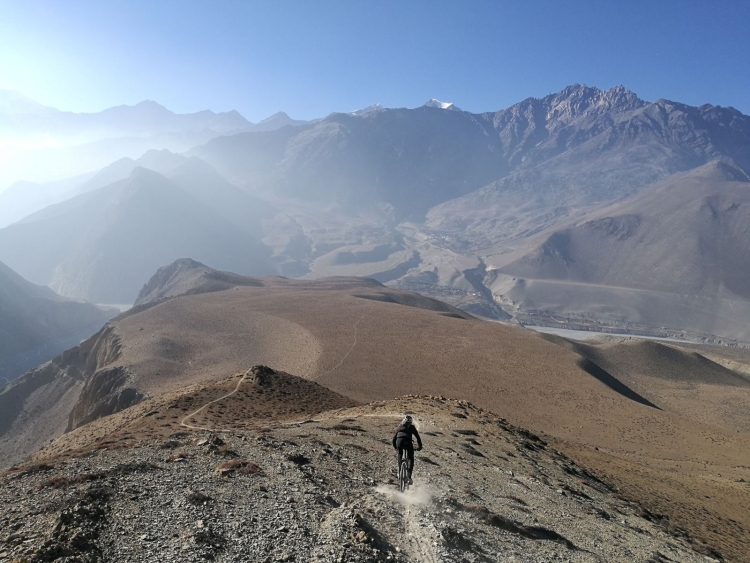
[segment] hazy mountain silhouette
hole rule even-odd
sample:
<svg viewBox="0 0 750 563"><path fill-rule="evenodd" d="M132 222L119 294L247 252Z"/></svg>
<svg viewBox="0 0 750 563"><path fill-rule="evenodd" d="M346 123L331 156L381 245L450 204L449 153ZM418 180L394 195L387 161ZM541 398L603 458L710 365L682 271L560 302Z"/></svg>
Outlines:
<svg viewBox="0 0 750 563"><path fill-rule="evenodd" d="M37 115L35 116L46 115L59 112L54 108L44 106L15 90L0 90L0 113L7 121L9 116Z"/></svg>
<svg viewBox="0 0 750 563"><path fill-rule="evenodd" d="M110 108L94 113L75 113L42 106L17 92L0 90L0 136L8 145L6 150L10 156L0 174L0 189L18 180L42 182L88 173L123 157L137 158L149 149L166 149L182 152L222 134L253 130L266 131L289 125L303 124L280 112L256 124L251 123L235 110L217 113L208 110L186 114L175 113L155 102L147 100L133 106L123 105Z"/></svg>
<svg viewBox="0 0 750 563"><path fill-rule="evenodd" d="M264 274L273 272L269 259L270 251L258 241L261 221L269 212L268 206L243 193L220 177L207 165L195 159L183 159L183 164L170 172L170 178L142 167L134 167L128 178L47 208L10 227L0 230L0 255L30 279L49 285L63 294L102 303L132 303L143 284L160 265L185 256L190 256L221 268L248 274Z"/></svg>
<svg viewBox="0 0 750 563"><path fill-rule="evenodd" d="M190 152L215 166L219 172L240 185L310 201L335 203L354 210L379 202L386 202L396 207L401 217L425 211L431 206L472 191L505 174L506 166L496 155L500 141L491 137L491 127L472 116L461 112L422 107L415 109L389 109L357 115L334 114L315 124L292 129L287 128L269 133L248 133L218 138Z"/></svg>
<svg viewBox="0 0 750 563"><path fill-rule="evenodd" d="M241 129L252 124L235 111L216 113L209 110L188 114L177 114L155 102L147 100L133 106L123 105L110 108L94 113L77 113L57 110L39 105L27 98L23 98L23 106L10 94L0 91L0 112L8 118L2 130L3 135L18 134L25 137L37 132L42 132L54 137L58 136L92 140L107 138L136 136L144 137L167 133L176 133L209 129L219 132Z"/></svg>
<svg viewBox="0 0 750 563"><path fill-rule="evenodd" d="M80 187L96 175L90 173L58 181L41 183L21 181L16 182L0 194L0 228L7 226L43 208L74 196Z"/></svg>
<svg viewBox="0 0 750 563"><path fill-rule="evenodd" d="M66 349L72 347L95 332L109 319L118 312L113 309L103 309L90 304L69 301L54 293L51 289L28 282L4 264L0 262L0 386L31 368L52 358Z"/></svg>
<svg viewBox="0 0 750 563"><path fill-rule="evenodd" d="M270 131L287 126L296 126L305 124L307 122L303 120L298 120L292 119L289 115L282 111L274 114L260 121L256 124L244 127L244 129L248 129L254 131Z"/></svg>

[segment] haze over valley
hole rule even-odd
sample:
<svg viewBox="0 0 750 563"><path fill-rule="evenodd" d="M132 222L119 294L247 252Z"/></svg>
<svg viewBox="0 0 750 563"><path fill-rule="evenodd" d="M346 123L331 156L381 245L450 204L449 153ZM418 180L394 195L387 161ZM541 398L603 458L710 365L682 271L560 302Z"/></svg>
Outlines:
<svg viewBox="0 0 750 563"><path fill-rule="evenodd" d="M81 118L84 125L104 121L106 134L117 137L137 129L143 135L159 126L174 131L213 125L216 135L180 154L165 149L148 151L135 159L125 156L83 176L37 185L17 184L0 194L10 224L0 231L0 259L33 283L47 285L66 297L101 303L132 303L143 282L160 266L185 256L239 274L316 278L334 275L366 276L391 285L434 295L473 312L501 320L518 315L526 324L548 324L555 315L564 319L562 325L661 335L685 333L692 339L748 342L747 201L750 161L750 118L734 109L708 105L693 107L665 100L647 102L621 86L605 90L575 84L541 99L530 98L500 111L475 114L433 100L415 109L389 109L378 105L307 122L276 121L274 127L252 126L237 113L180 115L164 110L140 119L115 119L120 113L143 117L141 105ZM25 114L8 114L19 124Z"/></svg>

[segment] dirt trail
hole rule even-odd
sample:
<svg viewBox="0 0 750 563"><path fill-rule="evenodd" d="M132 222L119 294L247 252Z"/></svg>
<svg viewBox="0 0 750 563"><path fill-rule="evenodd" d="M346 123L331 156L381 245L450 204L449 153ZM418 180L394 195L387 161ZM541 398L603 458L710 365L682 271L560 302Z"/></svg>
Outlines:
<svg viewBox="0 0 750 563"><path fill-rule="evenodd" d="M358 342L358 329L359 325L365 318L367 311L361 315L361 317L353 324L353 342L351 346L344 355L338 363L332 368L328 370L317 375L314 379L318 379L332 373L340 367L348 357L355 348ZM372 309L372 303L369 308Z"/></svg>
<svg viewBox="0 0 750 563"><path fill-rule="evenodd" d="M435 540L429 536L428 532L420 525L417 512L413 506L406 506L404 510L404 521L408 536L414 540L416 551L413 555L415 561L422 563L439 563L438 559L435 555L433 544Z"/></svg>
<svg viewBox="0 0 750 563"><path fill-rule="evenodd" d="M195 411L185 416L180 422L180 426L194 430L204 430L218 432L237 432L237 430L224 430L213 428L209 428L191 425L187 424L186 421L195 416L210 406L220 402L232 396L237 393L250 372L249 370L242 375L233 391L219 398L206 403Z"/></svg>

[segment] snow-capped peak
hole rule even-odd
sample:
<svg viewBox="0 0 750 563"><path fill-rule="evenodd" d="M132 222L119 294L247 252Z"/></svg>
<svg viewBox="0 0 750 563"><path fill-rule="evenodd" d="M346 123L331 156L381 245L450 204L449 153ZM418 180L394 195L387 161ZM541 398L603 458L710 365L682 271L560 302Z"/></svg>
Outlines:
<svg viewBox="0 0 750 563"><path fill-rule="evenodd" d="M350 112L350 115L363 115L374 112L379 111L384 109L380 103L376 103L365 108L357 110Z"/></svg>
<svg viewBox="0 0 750 563"><path fill-rule="evenodd" d="M436 99L432 98L425 103L423 107L428 107L435 108L453 110L461 110L452 103L446 102L442 102Z"/></svg>

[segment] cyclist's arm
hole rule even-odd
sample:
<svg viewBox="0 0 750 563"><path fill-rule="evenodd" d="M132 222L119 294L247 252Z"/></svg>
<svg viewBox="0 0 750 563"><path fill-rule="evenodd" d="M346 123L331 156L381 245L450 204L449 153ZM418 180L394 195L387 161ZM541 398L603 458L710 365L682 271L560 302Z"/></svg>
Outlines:
<svg viewBox="0 0 750 563"><path fill-rule="evenodd" d="M417 440L418 446L421 450L422 446L422 443L421 438L416 428L413 429L413 434L416 438Z"/></svg>
<svg viewBox="0 0 750 563"><path fill-rule="evenodd" d="M398 432L395 432L392 439L392 444L394 449L397 449L396 443L397 437Z"/></svg>

